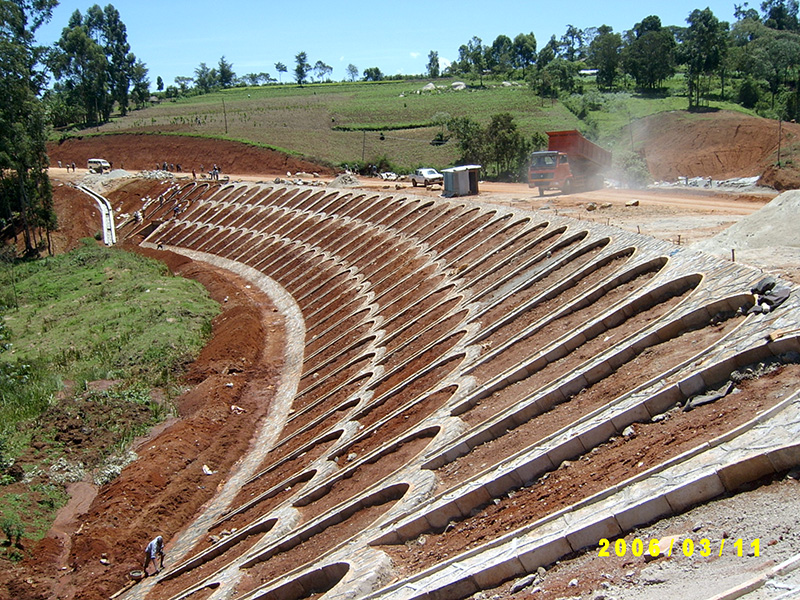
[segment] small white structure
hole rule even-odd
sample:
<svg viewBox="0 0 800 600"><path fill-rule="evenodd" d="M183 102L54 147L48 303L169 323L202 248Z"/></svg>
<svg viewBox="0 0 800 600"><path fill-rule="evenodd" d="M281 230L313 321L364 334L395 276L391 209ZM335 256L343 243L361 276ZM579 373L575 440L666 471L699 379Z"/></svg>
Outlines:
<svg viewBox="0 0 800 600"><path fill-rule="evenodd" d="M481 165L464 165L442 170L444 181L444 189L443 196L448 197L471 195L476 195L479 193L478 184Z"/></svg>

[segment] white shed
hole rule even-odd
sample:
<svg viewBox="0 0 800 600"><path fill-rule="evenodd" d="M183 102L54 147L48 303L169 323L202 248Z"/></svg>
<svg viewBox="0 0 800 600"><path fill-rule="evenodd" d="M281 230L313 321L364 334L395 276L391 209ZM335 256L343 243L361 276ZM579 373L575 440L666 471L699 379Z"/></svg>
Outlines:
<svg viewBox="0 0 800 600"><path fill-rule="evenodd" d="M447 197L471 195L476 195L479 193L478 184L481 165L463 165L447 169L442 170L444 177L444 189L443 196Z"/></svg>

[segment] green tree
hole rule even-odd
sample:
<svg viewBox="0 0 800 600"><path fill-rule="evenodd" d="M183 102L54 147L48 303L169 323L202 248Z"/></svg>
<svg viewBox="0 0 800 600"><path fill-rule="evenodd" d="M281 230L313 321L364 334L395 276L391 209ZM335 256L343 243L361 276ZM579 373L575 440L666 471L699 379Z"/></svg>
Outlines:
<svg viewBox="0 0 800 600"><path fill-rule="evenodd" d="M194 82L194 78L182 76L176 76L174 82L178 85L180 94L185 94L188 90L189 86Z"/></svg>
<svg viewBox="0 0 800 600"><path fill-rule="evenodd" d="M612 89L619 73L621 62L622 36L614 32L610 26L603 25L597 29L597 34L589 44L588 63L597 69L596 81L601 88Z"/></svg>
<svg viewBox="0 0 800 600"><path fill-rule="evenodd" d="M544 70L549 75L549 79L558 89L571 94L575 89L575 83L579 68L579 63L571 62L561 57L557 57L548 63Z"/></svg>
<svg viewBox="0 0 800 600"><path fill-rule="evenodd" d="M689 26L685 33L680 49L681 60L686 66L686 76L689 87L689 106L699 106L704 91L708 90L708 84L704 88L703 83L719 68L726 54L728 39L727 35L728 25L717 20L710 8L701 10L695 9L687 19Z"/></svg>
<svg viewBox="0 0 800 600"><path fill-rule="evenodd" d="M549 65L552 61L545 63L537 60L537 68L530 78L530 84L532 88L537 94L543 98L554 98L558 96L558 84L552 69L548 69L547 66L542 67L543 64ZM539 55L540 59L544 50Z"/></svg>
<svg viewBox="0 0 800 600"><path fill-rule="evenodd" d="M482 164L485 162L486 154L485 134L479 123L467 117L454 117L447 123L447 127L450 134L458 140L458 145L460 156L459 161L466 164Z"/></svg>
<svg viewBox="0 0 800 600"><path fill-rule="evenodd" d="M207 93L217 87L218 81L216 69L212 69L207 66L205 62L201 62L194 72L195 74L194 80L196 88L202 93Z"/></svg>
<svg viewBox="0 0 800 600"><path fill-rule="evenodd" d="M470 71L470 61L468 48L466 44L462 44L458 50L458 57L451 65L450 69L452 73L468 74Z"/></svg>
<svg viewBox="0 0 800 600"><path fill-rule="evenodd" d="M302 85L306 80L311 67L308 61L306 52L302 51L295 56L296 65L294 71L295 80L297 84Z"/></svg>
<svg viewBox="0 0 800 600"><path fill-rule="evenodd" d="M501 113L492 116L485 133L487 157L494 166L495 174L499 177L515 179L521 175L521 167L525 165L531 147L518 130L511 113Z"/></svg>
<svg viewBox="0 0 800 600"><path fill-rule="evenodd" d="M513 39L513 52L512 63L514 67L522 70L522 77L525 78L526 74L526 69L531 66L536 62L536 50L537 46L536 39L533 33L525 34L520 33Z"/></svg>
<svg viewBox="0 0 800 600"><path fill-rule="evenodd" d="M378 67L371 67L364 70L363 75L364 81L379 81L383 79L384 75Z"/></svg>
<svg viewBox="0 0 800 600"><path fill-rule="evenodd" d="M157 76L156 83L156 90L160 92L164 90L164 84L163 80L161 76Z"/></svg>
<svg viewBox="0 0 800 600"><path fill-rule="evenodd" d="M346 71L347 75L350 81L355 82L359 75L359 69L353 64L351 63L347 65Z"/></svg>
<svg viewBox="0 0 800 600"><path fill-rule="evenodd" d="M217 71L217 82L220 87L224 89L232 87L236 80L236 75L233 69L233 65L225 59L224 55L219 59Z"/></svg>
<svg viewBox="0 0 800 600"><path fill-rule="evenodd" d="M104 115L104 120L108 120L110 116L111 105L116 102L122 115L127 114L132 74L136 59L130 50L130 46L127 40L127 31L118 11L113 5L109 4L100 13L98 4L93 7L98 15L101 38L106 55L111 102L106 104L107 111Z"/></svg>
<svg viewBox="0 0 800 600"><path fill-rule="evenodd" d="M537 56L536 63L537 69L542 70L553 60L556 58L558 51L559 44L554 35L553 35L544 47L539 52Z"/></svg>
<svg viewBox="0 0 800 600"><path fill-rule="evenodd" d="M428 56L428 61L426 69L429 77L432 78L438 78L440 74L439 58L438 53L439 52L431 50Z"/></svg>
<svg viewBox="0 0 800 600"><path fill-rule="evenodd" d="M624 71L633 77L637 86L642 89L654 90L675 73L675 58L676 42L672 33L667 29L663 28L659 17L651 15L636 24L631 31L626 32L625 43L622 54L623 65Z"/></svg>
<svg viewBox="0 0 800 600"><path fill-rule="evenodd" d="M45 242L42 238L42 231L46 236L46 243L49 249L50 232L56 229L57 224L52 202L52 190L47 172L49 162L46 153L46 119L44 103L38 98L46 80L40 66L45 50L35 45L35 31L49 19L56 4L55 0L34 2L0 2L0 87L3 91L3 100L0 104L0 218L8 222L16 222L23 232L26 254L36 253Z"/></svg>
<svg viewBox="0 0 800 600"><path fill-rule="evenodd" d="M500 34L494 41L491 46L485 50L486 60L486 66L493 72L498 75L504 76L511 72L513 68L513 60L514 52L512 40L508 36Z"/></svg>
<svg viewBox="0 0 800 600"><path fill-rule="evenodd" d="M150 95L150 82L147 76L149 71L146 66L141 60L137 60L134 64L131 76L132 92L132 98L137 108L141 108L145 106L149 99ZM161 84L163 90L163 80Z"/></svg>
<svg viewBox="0 0 800 600"><path fill-rule="evenodd" d="M760 95L760 90L758 85L752 78L748 77L742 83L738 91L737 102L746 108L753 109L759 101Z"/></svg>
<svg viewBox="0 0 800 600"><path fill-rule="evenodd" d="M452 117L446 124L451 136L456 138L459 150L459 161L463 163L482 164L487 171L491 170L497 177L516 179L521 176L534 142L525 140L519 131L510 113L501 113L492 116L489 124L484 128L478 123L468 117Z"/></svg>
<svg viewBox="0 0 800 600"><path fill-rule="evenodd" d="M483 76L486 65L485 54L485 49L480 38L474 35L467 45L467 54L472 75L478 78L481 86L483 86Z"/></svg>
<svg viewBox="0 0 800 600"><path fill-rule="evenodd" d="M70 25L63 30L60 38L50 56L50 65L57 82L54 89L63 92L68 102L82 107L83 121L88 124L98 123L104 113L108 112L106 105L109 101L109 84L107 78L107 60L103 48L92 38L80 12L75 10L70 20Z"/></svg>
<svg viewBox="0 0 800 600"><path fill-rule="evenodd" d="M752 43L749 53L755 75L767 81L772 96L771 104L774 109L776 98L782 87L790 78L792 73L796 71L800 63L800 36L794 32L786 31L771 31Z"/></svg>
<svg viewBox="0 0 800 600"><path fill-rule="evenodd" d="M276 62L274 65L279 75L279 80L282 84L281 74L287 72L287 68L285 64L281 62Z"/></svg>
<svg viewBox="0 0 800 600"><path fill-rule="evenodd" d="M731 68L740 74L755 79L760 79L763 75L763 67L760 63L765 57L759 49L760 45L756 43L759 39L774 33L762 23L757 13L751 9L747 12L738 12L740 18L732 26L729 33L729 39L728 58Z"/></svg>
<svg viewBox="0 0 800 600"><path fill-rule="evenodd" d="M798 2L794 0L787 2L784 0L767 0L761 3L761 9L764 16L764 22L767 27L779 30L787 30L796 31L798 28Z"/></svg>
<svg viewBox="0 0 800 600"><path fill-rule="evenodd" d="M84 117L83 109L69 100L66 93L55 89L45 90L42 97L49 119L50 126L59 127L64 127L70 124L81 122Z"/></svg>
<svg viewBox="0 0 800 600"><path fill-rule="evenodd" d="M130 50L125 26L113 5L109 4L103 9L98 5L91 6L84 17L78 10L74 12L51 54L50 66L56 79L55 89L63 94L67 103L79 105L83 108L84 122L91 123L108 120L115 104L123 115L127 113L132 76L136 58Z"/></svg>
<svg viewBox="0 0 800 600"><path fill-rule="evenodd" d="M560 44L560 50L559 55L566 59L567 61L574 62L583 58L582 53L584 38L584 31L577 28L570 24L561 39Z"/></svg>
<svg viewBox="0 0 800 600"><path fill-rule="evenodd" d="M324 81L332 72L333 68L322 61L318 60L315 64L313 69L316 81L320 82Z"/></svg>

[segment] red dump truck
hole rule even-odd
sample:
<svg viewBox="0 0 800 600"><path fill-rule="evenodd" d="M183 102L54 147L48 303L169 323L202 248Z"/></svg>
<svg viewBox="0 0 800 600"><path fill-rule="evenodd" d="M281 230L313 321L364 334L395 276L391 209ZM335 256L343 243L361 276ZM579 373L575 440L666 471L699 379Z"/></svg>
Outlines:
<svg viewBox="0 0 800 600"><path fill-rule="evenodd" d="M548 150L531 153L528 177L529 187L539 188L539 195L543 195L545 190L557 189L567 194L577 191L600 189L603 185L603 172L611 166L612 153L585 139L577 130L547 132L549 139Z"/></svg>

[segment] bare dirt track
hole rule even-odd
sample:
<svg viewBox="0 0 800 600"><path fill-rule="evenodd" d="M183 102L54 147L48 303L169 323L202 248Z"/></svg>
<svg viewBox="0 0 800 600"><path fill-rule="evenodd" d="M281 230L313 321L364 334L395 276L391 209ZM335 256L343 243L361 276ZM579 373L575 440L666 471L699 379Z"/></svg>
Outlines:
<svg viewBox="0 0 800 600"><path fill-rule="evenodd" d="M279 152L242 143L184 136L166 136L142 134L115 134L109 135L70 138L60 143L49 143L47 147L52 167L74 163L79 168L86 168L87 159L100 157L110 161L113 167L126 169L131 171L160 169L165 162L175 172L179 164L183 172L191 175L193 168L197 175L211 170L216 164L223 174L234 173L241 175L286 175L287 171L294 173L299 171L316 172L322 175L329 175L333 172L331 168Z"/></svg>
<svg viewBox="0 0 800 600"><path fill-rule="evenodd" d="M248 287L245 281L220 270L168 252L144 250L132 243L128 248L164 260L175 273L200 280L224 309L214 324L214 338L194 364L186 380L188 390L179 401L180 419L169 423L138 446L140 459L125 470L118 480L101 489L91 505L76 508L74 521L60 522L49 537L31 549L33 557L0 576L0 598L107 598L126 584L126 573L139 565L143 547L150 538L159 533L169 542L209 499L222 481L221 475L203 475L202 465L225 474L246 450L257 424L268 415L269 403L257 402L252 388L273 388L281 365L284 325L267 297ZM772 193L743 194L690 190L606 190L571 196L550 195L540 198L525 185L484 183L478 200L547 211L613 225L674 241L682 234L682 243L710 237L741 217L757 210L772 198ZM75 175L53 167L56 204L61 228L54 238L56 251L68 251L80 237L92 236L98 228L97 209L87 197L65 184L84 175L85 158L102 154L127 170L154 168L154 159L182 165L184 171L216 163L234 179L268 179L299 170L333 175L316 165L260 154L249 157L245 148L195 139L188 145L170 137L161 140L154 136L115 136L69 141L51 151L51 161L76 162L80 170ZM639 470L662 458L649 458L649 444L667 444L660 438L649 436L646 428L638 431L636 443L620 439L610 444L608 465L624 465L626 461L639 460ZM141 199L162 189L155 181L134 180L108 188L115 207L130 214L141 207ZM598 467L588 459L563 467L572 482L591 480ZM546 597L557 598L570 594L572 587L559 575ZM576 593L597 588L600 578L566 570L586 583ZM396 185L367 179L362 181L364 188L392 193ZM448 548L461 548L472 539L469 532L448 538ZM745 174L747 162L736 156L725 172ZM524 597L525 593L512 596L508 589L499 589L500 597ZM417 190L420 195L439 195L441 190ZM498 511L512 512L512 497ZM105 552L111 565L102 565L98 560ZM231 410L233 404L247 411L243 416ZM665 154L652 160L666 164L670 160ZM762 397L773 390L765 379ZM740 411L736 418L745 419L749 413ZM613 574L621 581L622 566ZM590 203L598 205L597 210L586 210ZM678 438L689 434L676 428ZM625 454L632 447L640 454ZM699 154L703 136L696 142ZM399 430L407 424L392 423ZM386 460L379 467L390 470ZM639 206L626 206L635 199ZM659 135L669 135L668 126ZM501 518L495 527L505 527ZM596 568L590 564L584 574Z"/></svg>

